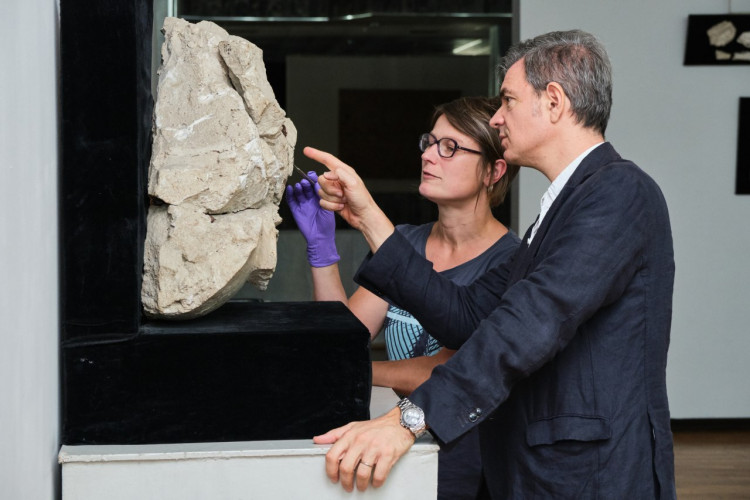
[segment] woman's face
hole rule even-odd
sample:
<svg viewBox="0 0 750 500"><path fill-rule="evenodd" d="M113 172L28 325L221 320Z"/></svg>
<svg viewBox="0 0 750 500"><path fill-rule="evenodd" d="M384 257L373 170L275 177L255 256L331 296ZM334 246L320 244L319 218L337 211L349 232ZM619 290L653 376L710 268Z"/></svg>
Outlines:
<svg viewBox="0 0 750 500"><path fill-rule="evenodd" d="M462 149L457 149L452 157L446 158L439 156L437 144L434 144L422 153L422 173L419 191L422 196L438 204L457 204L465 202L471 202L473 207L479 191L485 188L483 181L487 175L481 172L482 156ZM459 146L477 151L481 149L475 140L454 128L444 116L440 116L432 129L431 134L437 139L449 138L455 140Z"/></svg>

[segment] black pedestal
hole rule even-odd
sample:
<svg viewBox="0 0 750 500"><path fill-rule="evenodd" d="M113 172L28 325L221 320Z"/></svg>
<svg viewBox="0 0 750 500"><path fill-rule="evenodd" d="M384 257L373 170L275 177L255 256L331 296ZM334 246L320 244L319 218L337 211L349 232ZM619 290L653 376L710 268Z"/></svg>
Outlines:
<svg viewBox="0 0 750 500"><path fill-rule="evenodd" d="M146 181L150 156L152 108L151 90L151 0L61 0L61 52L62 162L60 176L62 444L129 444L307 438L350 421L368 417L370 385L369 333L341 303L229 303L204 318L183 322L147 322L142 315L140 295L147 208Z"/></svg>
<svg viewBox="0 0 750 500"><path fill-rule="evenodd" d="M158 322L145 324L139 334L128 338L80 340L63 344L63 443L68 444L127 444L292 439L306 439L353 420L367 419L370 393L369 377L370 361L368 331L339 303L307 303L229 303L207 317L186 323Z"/></svg>

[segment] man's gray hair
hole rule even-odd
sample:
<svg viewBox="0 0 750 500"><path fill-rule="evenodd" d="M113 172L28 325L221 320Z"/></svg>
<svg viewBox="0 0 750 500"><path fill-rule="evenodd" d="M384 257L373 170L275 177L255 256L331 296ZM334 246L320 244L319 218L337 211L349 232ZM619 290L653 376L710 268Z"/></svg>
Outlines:
<svg viewBox="0 0 750 500"><path fill-rule="evenodd" d="M572 111L578 122L587 127L595 129L604 135L610 115L612 100L612 71L609 58L603 45L595 36L580 30L572 30L547 33L519 43L510 48L501 61L498 69L501 80L513 64L523 59L528 83L539 93L546 89L548 83L553 82L560 84L572 104Z"/></svg>

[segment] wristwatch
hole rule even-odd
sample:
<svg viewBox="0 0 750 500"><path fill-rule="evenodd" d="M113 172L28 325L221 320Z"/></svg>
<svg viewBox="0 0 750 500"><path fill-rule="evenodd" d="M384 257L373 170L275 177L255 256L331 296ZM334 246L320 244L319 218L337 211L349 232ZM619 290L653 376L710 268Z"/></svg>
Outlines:
<svg viewBox="0 0 750 500"><path fill-rule="evenodd" d="M406 398L402 398L397 405L401 411L400 424L414 434L415 439L421 436L425 432L426 428L424 414L423 410L414 404Z"/></svg>

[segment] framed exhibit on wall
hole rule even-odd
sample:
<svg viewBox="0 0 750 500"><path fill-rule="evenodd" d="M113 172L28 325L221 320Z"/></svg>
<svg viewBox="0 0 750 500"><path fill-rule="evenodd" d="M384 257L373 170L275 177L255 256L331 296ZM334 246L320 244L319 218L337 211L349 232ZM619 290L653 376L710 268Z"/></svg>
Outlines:
<svg viewBox="0 0 750 500"><path fill-rule="evenodd" d="M689 15L688 20L688 29L684 65L743 65L750 64L750 15Z"/></svg>

